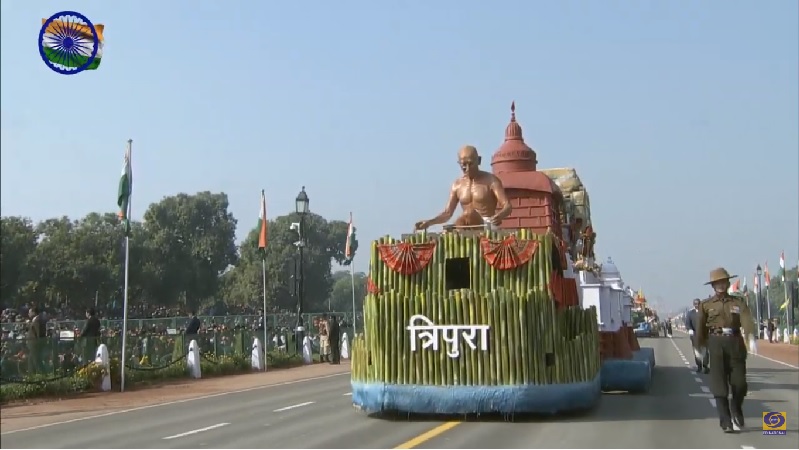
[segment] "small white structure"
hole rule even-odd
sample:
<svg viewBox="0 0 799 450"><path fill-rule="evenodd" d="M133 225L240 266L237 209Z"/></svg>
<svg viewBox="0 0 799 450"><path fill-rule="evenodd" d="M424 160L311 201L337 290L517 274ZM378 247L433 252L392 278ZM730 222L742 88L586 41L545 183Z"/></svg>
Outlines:
<svg viewBox="0 0 799 450"><path fill-rule="evenodd" d="M311 339L307 336L305 336L303 342L302 348L302 352L303 360L305 364L312 364L312 346Z"/></svg>
<svg viewBox="0 0 799 450"><path fill-rule="evenodd" d="M102 378L101 390L107 392L111 390L110 362L110 360L107 346L104 344L100 344L98 348L97 348L95 360L94 362L104 369L104 374Z"/></svg>
<svg viewBox="0 0 799 450"><path fill-rule="evenodd" d="M776 340L778 342L781 340L782 336L782 332L780 328L778 327L776 327L774 333L775 333L774 340Z"/></svg>
<svg viewBox="0 0 799 450"><path fill-rule="evenodd" d="M340 351L340 355L342 359L349 359L349 351L348 336L346 332L342 334L342 339Z"/></svg>
<svg viewBox="0 0 799 450"><path fill-rule="evenodd" d="M188 349L187 360L187 364L189 372L190 377L197 379L201 378L201 370L200 355L199 346L196 340L192 340L189 345Z"/></svg>
<svg viewBox="0 0 799 450"><path fill-rule="evenodd" d="M253 341L251 353L251 365L254 370L262 371L266 370L265 355L263 350L263 346L259 338L255 337Z"/></svg>
<svg viewBox="0 0 799 450"><path fill-rule="evenodd" d="M783 338L783 342L787 344L788 343L790 343L790 333L787 327L784 329Z"/></svg>
<svg viewBox="0 0 799 450"><path fill-rule="evenodd" d="M602 264L601 272L597 274L587 271L579 271L578 286L581 302L581 307L586 308L593 306L597 308L597 318L601 331L614 332L621 328L624 323L631 324L632 306L632 295L630 289L625 286L619 271L611 259Z"/></svg>

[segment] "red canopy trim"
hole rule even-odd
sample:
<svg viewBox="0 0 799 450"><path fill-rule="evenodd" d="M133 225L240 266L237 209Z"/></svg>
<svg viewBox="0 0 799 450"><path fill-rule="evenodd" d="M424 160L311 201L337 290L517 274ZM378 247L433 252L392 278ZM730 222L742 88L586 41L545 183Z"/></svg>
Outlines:
<svg viewBox="0 0 799 450"><path fill-rule="evenodd" d="M421 244L412 244L408 242L402 242L395 244L390 244L378 245L378 249L381 260L393 271L406 275L411 275L421 271L430 263L435 251L436 243L432 242Z"/></svg>
<svg viewBox="0 0 799 450"><path fill-rule="evenodd" d="M499 270L509 270L520 266L528 262L536 252L539 243L535 240L519 240L513 234L501 241L492 241L487 238L483 237L480 242L483 255L488 264Z"/></svg>

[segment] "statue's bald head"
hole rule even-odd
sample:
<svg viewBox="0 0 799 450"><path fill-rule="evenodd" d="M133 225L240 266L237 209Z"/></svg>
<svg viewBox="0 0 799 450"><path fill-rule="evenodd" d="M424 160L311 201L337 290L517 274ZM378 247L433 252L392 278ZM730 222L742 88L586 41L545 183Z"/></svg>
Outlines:
<svg viewBox="0 0 799 450"><path fill-rule="evenodd" d="M481 159L475 147L470 145L468 145L461 148L458 154L458 162L464 174L471 177L477 174L479 170L479 164L481 163Z"/></svg>
<svg viewBox="0 0 799 450"><path fill-rule="evenodd" d="M458 154L459 159L471 158L474 159L480 158L476 147L470 145L466 145L461 148Z"/></svg>

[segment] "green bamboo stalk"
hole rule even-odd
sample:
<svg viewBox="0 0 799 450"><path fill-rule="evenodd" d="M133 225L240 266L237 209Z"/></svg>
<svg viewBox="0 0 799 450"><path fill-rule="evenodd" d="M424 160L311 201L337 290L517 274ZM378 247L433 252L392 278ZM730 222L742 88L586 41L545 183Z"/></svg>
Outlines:
<svg viewBox="0 0 799 450"><path fill-rule="evenodd" d="M500 359L501 345L500 330L497 328L495 319L496 291L492 290L484 297L483 302L484 308L483 312L484 316L484 323L488 324L490 329L489 346L489 351L487 355L489 369L490 385L496 385L501 384L501 372Z"/></svg>
<svg viewBox="0 0 799 450"><path fill-rule="evenodd" d="M521 382L528 385L531 381L530 370L530 355L528 329L528 318L526 312L529 301L528 295L518 297L518 304L515 305L514 311L517 315L518 330L519 334L517 340L519 347L521 369Z"/></svg>
<svg viewBox="0 0 799 450"><path fill-rule="evenodd" d="M395 332L394 342L396 342L397 348L397 354L395 359L398 363L398 375L397 384L408 384L408 379L407 375L409 366L409 360L406 354L406 347L407 339L404 338L405 334L404 329L404 307L407 297L407 292L397 297L395 308L396 312L395 321L392 326Z"/></svg>
<svg viewBox="0 0 799 450"><path fill-rule="evenodd" d="M504 303L504 295L507 290L501 289L497 289L498 297L496 306L494 311L495 313L494 319L499 329L500 343L500 379L501 384L510 384L511 376L510 377L509 356L509 350L508 336L506 323L506 312Z"/></svg>
<svg viewBox="0 0 799 450"><path fill-rule="evenodd" d="M461 385L470 385L470 381L471 377L469 359L472 353L471 348L467 345L463 344L460 329L458 332L458 344L460 348L460 358L456 362L460 376ZM455 324L462 325L464 324L469 325L468 316L468 303L469 289L461 289L459 296L459 300L455 305L455 312L456 319Z"/></svg>
<svg viewBox="0 0 799 450"><path fill-rule="evenodd" d="M469 385L476 385L481 384L480 379L480 370L481 372L480 356L481 352L480 347L482 340L479 331L476 338L481 341L479 343L476 339L475 344L479 347L475 350L470 352L469 361L470 376L468 378ZM468 311L465 311L465 317L469 325L481 325L477 319L478 315L476 300L475 295L475 291L471 290L468 294L468 299L467 304Z"/></svg>

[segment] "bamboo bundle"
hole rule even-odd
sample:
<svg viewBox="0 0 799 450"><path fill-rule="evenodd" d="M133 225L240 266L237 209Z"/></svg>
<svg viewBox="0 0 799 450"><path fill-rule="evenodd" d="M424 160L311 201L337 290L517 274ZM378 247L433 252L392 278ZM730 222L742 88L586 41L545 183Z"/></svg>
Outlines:
<svg viewBox="0 0 799 450"><path fill-rule="evenodd" d="M356 336L353 346L353 381L376 381L395 384L444 385L504 385L570 383L594 380L600 366L599 343L595 309L570 308L556 311L549 297L540 293L519 295L502 288L481 296L470 290L454 290L446 297L429 292L413 297L401 296L394 292L367 296L366 308L369 313L365 335L380 337L368 340L362 335ZM418 336L416 352L410 350L410 332L406 329L413 314L430 311L430 307L437 313L426 315L438 325L488 325L488 350L481 350L478 333L474 342L477 348L473 349L460 339L459 356L452 358L447 353L448 345L439 331L439 350L423 349ZM383 310L384 314L372 315L376 310Z"/></svg>
<svg viewBox="0 0 799 450"><path fill-rule="evenodd" d="M397 243L388 236L372 243L370 277L378 292L367 295L364 306L365 333L355 337L353 344L353 381L427 385L502 385L567 383L593 380L600 369L599 340L595 309L557 308L549 292L549 282L553 267L553 257L558 257L551 234L539 235L523 229L515 233L519 240L537 240L538 248L529 262L511 270L497 270L487 263L480 246L480 237L486 237L497 242L507 234L498 232L464 233L446 233L435 237L437 243L429 266L411 275L404 275L390 269L380 258L378 245ZM417 335L416 351L411 351L409 324L411 316L422 314L437 325L489 326L487 351L481 350L480 332L474 342L477 348L473 349L459 337L459 355L452 357L447 354L448 344L438 332L438 351L423 347ZM469 289L446 289L446 258L469 258ZM434 236L419 232L408 239L413 245L429 242Z"/></svg>

